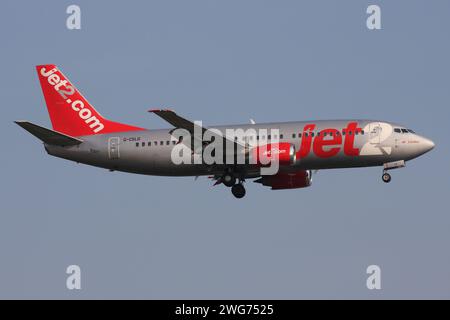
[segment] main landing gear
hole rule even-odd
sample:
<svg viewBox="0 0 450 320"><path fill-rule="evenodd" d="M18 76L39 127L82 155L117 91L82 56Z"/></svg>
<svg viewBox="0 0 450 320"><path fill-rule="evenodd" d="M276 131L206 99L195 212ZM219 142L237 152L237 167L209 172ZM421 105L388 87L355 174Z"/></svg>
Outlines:
<svg viewBox="0 0 450 320"><path fill-rule="evenodd" d="M222 182L225 186L229 187L233 187L236 183L236 177L230 172L226 172L222 177Z"/></svg>
<svg viewBox="0 0 450 320"><path fill-rule="evenodd" d="M244 197L246 193L245 187L243 185L244 180L242 179L237 179L233 172L231 171L226 171L223 175L221 179L222 183L226 186L231 188L231 191L234 196L239 199Z"/></svg>
<svg viewBox="0 0 450 320"><path fill-rule="evenodd" d="M242 182L236 184L231 187L232 194L237 198L239 199L244 197L246 193L245 187L243 186Z"/></svg>

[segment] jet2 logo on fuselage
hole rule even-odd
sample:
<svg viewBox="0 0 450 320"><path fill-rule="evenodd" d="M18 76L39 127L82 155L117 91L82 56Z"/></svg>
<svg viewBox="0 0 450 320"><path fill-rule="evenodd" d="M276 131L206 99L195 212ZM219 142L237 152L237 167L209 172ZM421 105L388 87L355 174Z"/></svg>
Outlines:
<svg viewBox="0 0 450 320"><path fill-rule="evenodd" d="M305 158L311 153L311 146L315 155L321 158L329 158L335 156L340 152L343 141L344 143L343 149L346 156L359 156L359 149L354 147L355 136L360 133L362 133L362 128L358 127L358 122L351 122L342 130L342 134L339 130L332 128L322 130L314 137L315 124L307 124L303 130L300 149L297 153L297 158Z"/></svg>

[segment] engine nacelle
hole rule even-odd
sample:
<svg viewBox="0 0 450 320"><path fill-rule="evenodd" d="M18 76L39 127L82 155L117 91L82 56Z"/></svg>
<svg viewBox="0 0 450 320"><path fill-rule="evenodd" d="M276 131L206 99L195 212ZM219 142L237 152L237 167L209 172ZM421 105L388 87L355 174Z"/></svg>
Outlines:
<svg viewBox="0 0 450 320"><path fill-rule="evenodd" d="M273 161L278 160L280 166L288 166L294 164L296 161L296 154L294 145L287 143L273 143L255 147L252 149L250 154L252 158L253 162L260 166L270 165Z"/></svg>
<svg viewBox="0 0 450 320"><path fill-rule="evenodd" d="M288 173L277 173L276 175L268 176L264 176L254 182L261 183L265 186L269 186L272 190L289 189L309 187L312 183L312 174L310 170L303 170L298 172Z"/></svg>

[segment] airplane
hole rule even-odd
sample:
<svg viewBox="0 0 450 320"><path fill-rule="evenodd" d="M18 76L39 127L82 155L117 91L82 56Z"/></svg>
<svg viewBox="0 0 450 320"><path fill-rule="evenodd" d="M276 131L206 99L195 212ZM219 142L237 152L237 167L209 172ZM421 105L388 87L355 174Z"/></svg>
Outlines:
<svg viewBox="0 0 450 320"><path fill-rule="evenodd" d="M382 166L382 181L387 183L391 181L389 170L405 167L407 161L417 158L434 148L434 142L402 125L386 121L353 119L339 120L297 121L270 123L254 123L211 127L205 127L200 123L188 120L167 109L154 109L149 111L169 123L173 128L152 130L112 121L102 117L54 64L36 66L39 79L52 125L52 130L27 121L14 121L21 127L42 141L48 154L57 157L110 170L147 175L191 177L207 176L214 180L214 185L222 184L230 188L235 198L243 198L246 193L244 182L249 179L275 190L303 188L311 186L314 173L319 170L328 169ZM231 160L207 163L201 159L205 151L214 141L226 143L217 149L219 159ZM186 157L197 161L177 163L173 161L174 151L182 146ZM277 170L269 174L263 173L273 163L278 163ZM176 130L183 130L194 137L176 136ZM236 154L243 155L244 159L253 161L238 161ZM209 133L210 139L202 140ZM229 130L237 134L230 136Z"/></svg>

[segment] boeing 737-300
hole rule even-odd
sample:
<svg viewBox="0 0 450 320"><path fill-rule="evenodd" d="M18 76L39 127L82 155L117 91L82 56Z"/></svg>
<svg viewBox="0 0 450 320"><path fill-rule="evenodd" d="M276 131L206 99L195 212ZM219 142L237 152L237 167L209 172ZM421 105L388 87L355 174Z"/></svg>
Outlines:
<svg viewBox="0 0 450 320"><path fill-rule="evenodd" d="M52 126L52 130L26 121L15 122L42 141L46 150L50 155L110 170L149 175L170 176L208 176L215 181L215 185L222 184L230 188L235 198L242 198L245 194L244 182L251 179L273 189L291 189L311 186L313 171L325 169L382 166L382 180L387 183L392 180L388 170L404 167L406 162L420 156L434 148L434 143L405 126L387 121L351 119L346 120L306 121L271 123L255 123L207 127L179 116L174 111L163 109L149 110L170 124L172 128L152 130L111 121L101 116L69 81L55 65L41 65L36 67ZM208 152L216 161L205 161L204 156L214 143L219 143L220 147ZM264 171L274 163L278 163L275 172ZM178 156L186 160L180 162ZM185 135L177 134L181 130ZM244 161L238 161L240 155Z"/></svg>

